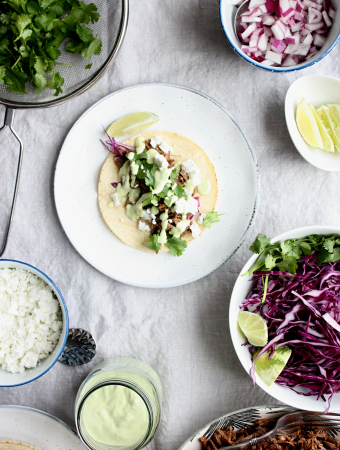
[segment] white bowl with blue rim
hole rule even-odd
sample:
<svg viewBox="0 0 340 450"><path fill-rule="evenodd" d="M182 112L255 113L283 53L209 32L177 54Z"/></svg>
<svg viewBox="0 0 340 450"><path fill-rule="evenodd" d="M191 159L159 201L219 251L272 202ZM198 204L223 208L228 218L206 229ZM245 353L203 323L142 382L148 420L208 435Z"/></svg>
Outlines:
<svg viewBox="0 0 340 450"><path fill-rule="evenodd" d="M46 284L50 286L59 302L62 315L62 322L63 324L61 334L57 345L47 358L38 363L37 367L31 369L27 369L22 373L13 373L0 369L0 387L12 387L30 383L48 372L58 360L65 346L68 335L69 327L68 311L63 297L60 291L53 281L46 275L38 269L26 263L13 260L2 259L0 262L0 269L7 268L12 268L23 269L34 274L43 280Z"/></svg>
<svg viewBox="0 0 340 450"><path fill-rule="evenodd" d="M234 22L236 13L238 6L230 4L230 0L220 0L220 15L223 28L227 38L231 46L236 53L250 63L257 67L274 72L289 72L304 69L315 64L325 57L336 45L340 38L340 10L339 6L335 0L332 0L332 5L336 7L337 12L325 44L312 58L294 66L286 67L281 67L265 66L260 63L255 61L245 54L241 49L241 44L236 37L234 30Z"/></svg>

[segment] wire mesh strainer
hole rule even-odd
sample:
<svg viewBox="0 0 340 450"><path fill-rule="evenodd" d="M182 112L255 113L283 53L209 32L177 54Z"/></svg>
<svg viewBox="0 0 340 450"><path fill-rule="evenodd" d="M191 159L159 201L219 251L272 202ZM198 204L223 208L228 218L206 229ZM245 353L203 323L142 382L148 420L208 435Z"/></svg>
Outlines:
<svg viewBox="0 0 340 450"><path fill-rule="evenodd" d="M95 0L100 16L98 22L88 25L103 43L100 55L93 56L91 60L92 65L91 69L85 69L86 61L79 55L66 52L64 43L59 49L61 53L58 62L74 65L73 67L58 65L58 70L64 79L63 93L56 98L53 91L47 88L38 95L32 86L26 86L27 94L17 94L6 90L6 86L0 86L0 103L6 107L4 124L0 131L8 127L20 144L15 186L11 208L5 231L3 242L0 248L0 258L4 252L7 244L11 224L13 217L19 182L23 151L23 143L13 128L14 116L15 109L28 109L50 107L59 105L81 94L95 84L103 75L116 57L121 45L126 31L128 16L128 0Z"/></svg>

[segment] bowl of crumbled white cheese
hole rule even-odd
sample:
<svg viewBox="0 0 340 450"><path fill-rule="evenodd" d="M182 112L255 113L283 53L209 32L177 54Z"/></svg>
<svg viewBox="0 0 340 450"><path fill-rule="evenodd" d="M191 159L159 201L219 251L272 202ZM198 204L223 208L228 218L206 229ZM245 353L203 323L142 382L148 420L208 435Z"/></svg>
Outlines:
<svg viewBox="0 0 340 450"><path fill-rule="evenodd" d="M38 378L44 374L56 363L64 348L68 334L68 314L65 302L59 290L52 280L37 268L22 262L10 260L0 260L0 387L15 386L28 383Z"/></svg>

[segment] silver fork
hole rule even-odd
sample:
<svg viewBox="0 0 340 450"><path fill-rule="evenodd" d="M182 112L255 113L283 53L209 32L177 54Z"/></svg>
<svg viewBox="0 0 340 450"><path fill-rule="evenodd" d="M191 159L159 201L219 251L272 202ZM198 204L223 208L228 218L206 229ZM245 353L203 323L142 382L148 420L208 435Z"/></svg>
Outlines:
<svg viewBox="0 0 340 450"><path fill-rule="evenodd" d="M279 434L286 435L293 433L302 428L306 429L316 427L324 428L325 430L330 429L336 431L340 431L340 414L331 413L323 414L304 411L306 412L296 412L287 414L279 418L274 428L269 432L256 438L253 438L245 442L221 448L220 450L234 450L248 447L255 446L262 441Z"/></svg>

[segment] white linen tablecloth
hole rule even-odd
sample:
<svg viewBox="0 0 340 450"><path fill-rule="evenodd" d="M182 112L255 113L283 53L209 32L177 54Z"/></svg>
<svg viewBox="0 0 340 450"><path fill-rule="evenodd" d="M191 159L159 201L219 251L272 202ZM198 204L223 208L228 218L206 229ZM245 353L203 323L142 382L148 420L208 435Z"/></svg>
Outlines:
<svg viewBox="0 0 340 450"><path fill-rule="evenodd" d="M257 387L253 387L251 380L240 364L233 349L228 327L228 308L233 285L243 265L250 256L249 246L258 232L262 232L271 237L293 228L308 225L334 225L340 223L339 192L339 174L321 171L310 165L299 155L289 137L284 116L284 98L289 85L300 76L316 73L340 77L340 45L319 63L306 70L287 74L270 73L252 66L235 54L227 42L220 21L218 0L130 0L130 16L126 37L117 59L104 78L85 94L59 107L16 112L15 128L24 141L25 151L18 199L8 247L4 257L24 261L38 267L52 278L60 288L67 302L71 327L81 327L91 332L96 339L98 353L89 365L73 368L57 363L53 369L37 381L21 387L0 389L0 404L25 405L47 411L74 427L74 403L78 387L90 370L103 359L114 356L132 356L146 361L158 372L164 387L163 418L150 449L174 450L198 428L218 416L247 406L277 403ZM241 125L253 144L259 163L261 184L259 208L255 223L245 242L233 257L212 274L194 283L173 289L148 290L132 287L113 281L92 268L75 250L63 231L56 213L53 192L53 176L60 148L70 128L84 111L107 94L125 87L148 82L166 82L187 86L206 93L226 107ZM2 230L5 210L14 181L15 147L7 132L0 140L0 189Z"/></svg>

